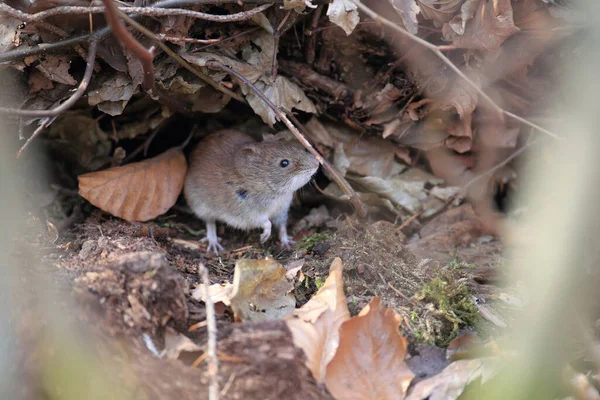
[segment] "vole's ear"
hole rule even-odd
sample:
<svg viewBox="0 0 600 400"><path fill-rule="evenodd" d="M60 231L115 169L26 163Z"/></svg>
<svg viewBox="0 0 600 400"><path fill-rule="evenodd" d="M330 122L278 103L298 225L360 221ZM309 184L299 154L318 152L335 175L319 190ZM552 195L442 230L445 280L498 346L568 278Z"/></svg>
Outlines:
<svg viewBox="0 0 600 400"><path fill-rule="evenodd" d="M237 171L243 174L245 173L248 166L251 165L258 156L258 150L255 144L247 144L238 150L235 156L235 167Z"/></svg>

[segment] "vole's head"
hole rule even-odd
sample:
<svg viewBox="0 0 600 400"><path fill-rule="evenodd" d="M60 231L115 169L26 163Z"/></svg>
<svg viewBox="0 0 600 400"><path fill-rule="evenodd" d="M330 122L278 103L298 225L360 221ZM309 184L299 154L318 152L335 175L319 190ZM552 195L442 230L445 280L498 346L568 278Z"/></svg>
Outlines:
<svg viewBox="0 0 600 400"><path fill-rule="evenodd" d="M237 171L242 175L258 182L262 182L274 192L282 193L293 192L308 183L317 170L319 165L315 157L297 143L292 143L275 140L270 140L246 145L237 152L235 163Z"/></svg>

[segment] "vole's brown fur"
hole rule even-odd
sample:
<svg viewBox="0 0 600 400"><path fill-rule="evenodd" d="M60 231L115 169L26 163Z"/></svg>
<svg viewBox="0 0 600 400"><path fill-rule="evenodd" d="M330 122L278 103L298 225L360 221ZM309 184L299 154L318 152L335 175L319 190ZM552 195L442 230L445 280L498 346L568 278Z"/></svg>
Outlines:
<svg viewBox="0 0 600 400"><path fill-rule="evenodd" d="M224 130L209 135L200 142L192 152L184 189L186 200L197 216L205 221L207 226L207 237L202 241L208 241L208 251L218 252L222 247L216 234L216 221L222 221L233 227L244 229L263 228L261 243L265 242L270 236L272 223L277 227L282 246L289 248L293 242L288 238L286 225L289 208L294 192L309 181L318 168L318 161L299 145L272 140L257 142L246 134L233 130Z"/></svg>

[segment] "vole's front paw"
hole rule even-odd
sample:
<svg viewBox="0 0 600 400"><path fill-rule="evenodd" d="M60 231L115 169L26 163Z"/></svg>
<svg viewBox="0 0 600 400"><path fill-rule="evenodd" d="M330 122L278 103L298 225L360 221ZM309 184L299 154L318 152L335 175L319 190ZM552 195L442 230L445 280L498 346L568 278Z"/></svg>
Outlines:
<svg viewBox="0 0 600 400"><path fill-rule="evenodd" d="M265 231L261 234L260 239L260 243L262 244L266 242L270 238L271 234L271 232L269 231Z"/></svg>
<svg viewBox="0 0 600 400"><path fill-rule="evenodd" d="M206 250L207 254L213 251L216 256L218 256L218 252L225 249L223 247L220 243L221 239L220 237L210 238L211 237L206 237L200 240L201 243L209 242Z"/></svg>
<svg viewBox="0 0 600 400"><path fill-rule="evenodd" d="M260 237L260 243L262 244L264 243L270 238L271 234L271 229L272 225L270 221L271 220L266 219L262 226L263 226L263 231Z"/></svg>

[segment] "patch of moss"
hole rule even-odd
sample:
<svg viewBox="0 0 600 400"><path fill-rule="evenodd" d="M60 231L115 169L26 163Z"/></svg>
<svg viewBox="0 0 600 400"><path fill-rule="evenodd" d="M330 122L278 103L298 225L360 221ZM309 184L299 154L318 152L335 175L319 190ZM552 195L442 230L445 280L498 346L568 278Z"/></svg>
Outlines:
<svg viewBox="0 0 600 400"><path fill-rule="evenodd" d="M325 282L325 278L321 277L315 279L315 283L317 290L321 288L324 284Z"/></svg>
<svg viewBox="0 0 600 400"><path fill-rule="evenodd" d="M296 249L299 250L309 251L313 249L314 246L331 238L329 234L323 233L315 233L311 235L300 240L296 245Z"/></svg>
<svg viewBox="0 0 600 400"><path fill-rule="evenodd" d="M415 297L424 306L420 311L411 313L410 319L414 326L414 334L416 338L422 339L428 343L446 347L458 334L460 328L476 326L479 320L479 313L472 294L467 284L470 278L466 272L473 267L453 260L444 267L437 269L434 277L425 284Z"/></svg>

